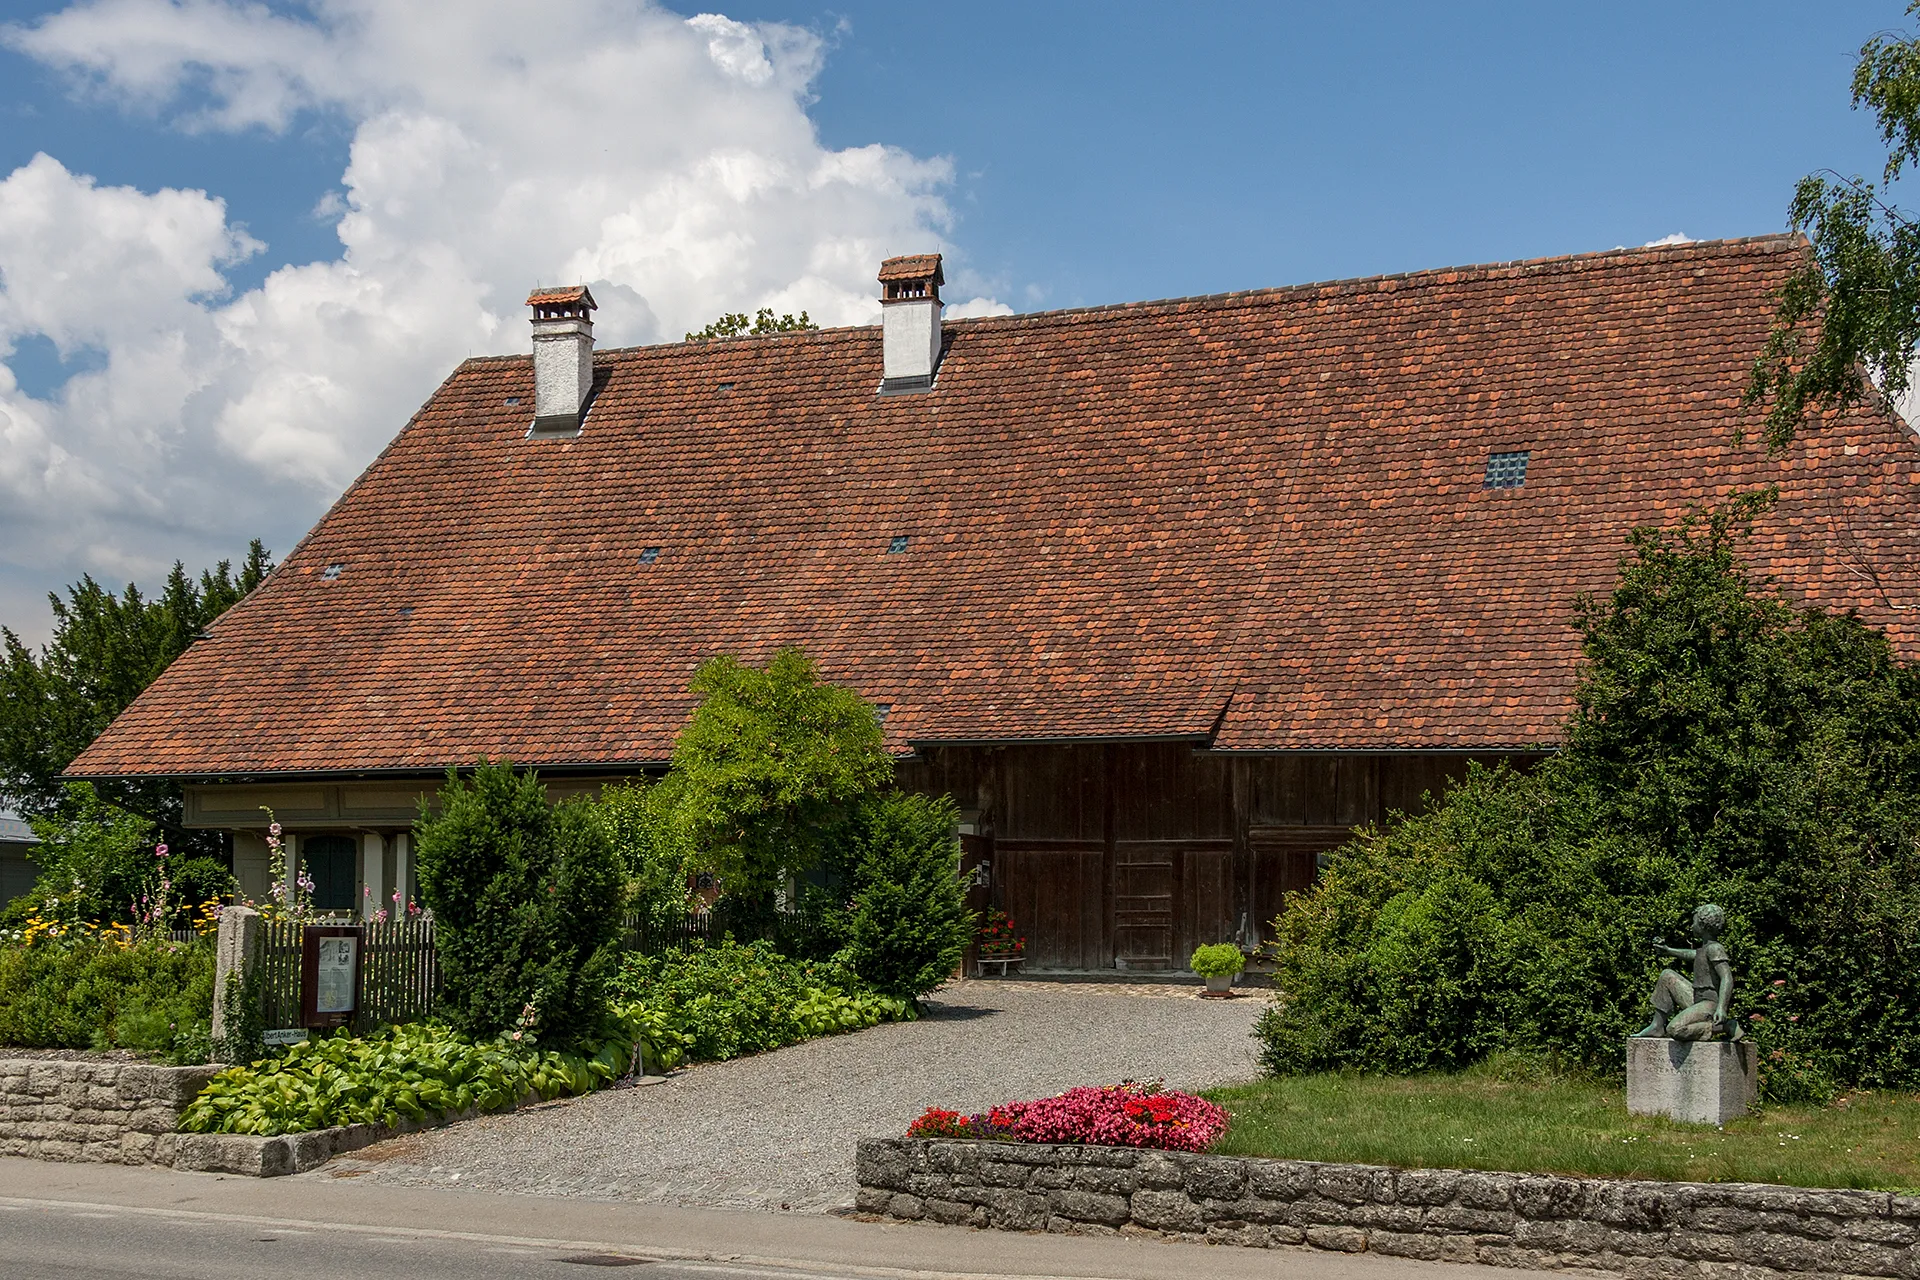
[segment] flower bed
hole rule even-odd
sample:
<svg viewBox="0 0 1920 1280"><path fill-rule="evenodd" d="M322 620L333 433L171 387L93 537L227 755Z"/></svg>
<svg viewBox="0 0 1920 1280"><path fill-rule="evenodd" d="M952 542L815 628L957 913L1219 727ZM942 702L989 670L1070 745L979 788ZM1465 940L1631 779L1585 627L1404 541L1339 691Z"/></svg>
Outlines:
<svg viewBox="0 0 1920 1280"><path fill-rule="evenodd" d="M1162 1090L1157 1083L1126 1082L1118 1085L1074 1088L1052 1098L1003 1104L972 1116L932 1107L908 1128L906 1137L972 1139L1135 1147L1197 1152L1206 1150L1226 1131L1229 1115L1217 1105L1190 1094Z"/></svg>

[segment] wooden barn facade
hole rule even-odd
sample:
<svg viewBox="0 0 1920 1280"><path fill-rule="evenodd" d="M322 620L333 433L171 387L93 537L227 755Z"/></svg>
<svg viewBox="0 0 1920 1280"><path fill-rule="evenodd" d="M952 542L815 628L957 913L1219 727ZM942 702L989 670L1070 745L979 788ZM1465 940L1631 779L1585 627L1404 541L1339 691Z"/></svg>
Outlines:
<svg viewBox="0 0 1920 1280"><path fill-rule="evenodd" d="M71 776L174 779L195 825L231 831L242 885L264 894L266 805L341 909L369 909L412 887L407 834L418 799L448 767L511 758L566 791L661 768L692 708L688 676L718 652L757 663L790 643L880 706L903 786L956 796L968 857L1027 936L1034 969L1179 968L1197 943L1250 939L1352 827L1416 808L1475 758L1535 760L1558 739L1578 673L1575 598L1610 588L1629 532L1766 483L1781 494L1745 554L1800 602L1859 612L1910 654L1920 577L1920 450L1905 423L1867 406L1823 425L1783 456L1760 447L1740 394L1802 242L1776 237L1672 246L1150 303L987 319L943 319L939 255L888 260L878 326L594 352L588 288L535 294L532 354L465 361L263 585L210 629L70 767Z"/></svg>

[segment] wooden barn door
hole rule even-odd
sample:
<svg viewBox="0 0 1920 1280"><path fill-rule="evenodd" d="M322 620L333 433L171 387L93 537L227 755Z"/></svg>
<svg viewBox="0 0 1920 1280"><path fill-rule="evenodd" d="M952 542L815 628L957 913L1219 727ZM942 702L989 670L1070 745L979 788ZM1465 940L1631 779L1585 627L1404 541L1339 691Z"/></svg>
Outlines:
<svg viewBox="0 0 1920 1280"><path fill-rule="evenodd" d="M1105 967L1108 963L1103 901L1104 858L1102 849L995 840L996 860L1001 880L1002 907L1014 921L1016 934L1026 939L1026 970L1079 970Z"/></svg>
<svg viewBox="0 0 1920 1280"><path fill-rule="evenodd" d="M1182 934L1175 948L1175 968L1185 968L1193 950L1199 946L1239 940L1239 923L1234 910L1233 849L1231 840L1192 843L1185 848L1182 872Z"/></svg>
<svg viewBox="0 0 1920 1280"><path fill-rule="evenodd" d="M1286 893L1311 887L1317 876L1317 855L1340 846L1353 836L1352 827L1327 825L1253 826L1248 832L1251 872L1250 900L1262 941L1273 938L1272 922L1279 913Z"/></svg>
<svg viewBox="0 0 1920 1280"><path fill-rule="evenodd" d="M1113 876L1114 968L1147 970L1172 969L1176 944L1176 923L1181 875L1180 846L1164 842L1115 843Z"/></svg>
<svg viewBox="0 0 1920 1280"><path fill-rule="evenodd" d="M1002 906L1014 920L1017 934L1026 938L1026 970L1083 970L1111 967L1112 955L1107 909L1106 764L1101 746L1009 747L999 754L1002 809L995 836L994 849Z"/></svg>

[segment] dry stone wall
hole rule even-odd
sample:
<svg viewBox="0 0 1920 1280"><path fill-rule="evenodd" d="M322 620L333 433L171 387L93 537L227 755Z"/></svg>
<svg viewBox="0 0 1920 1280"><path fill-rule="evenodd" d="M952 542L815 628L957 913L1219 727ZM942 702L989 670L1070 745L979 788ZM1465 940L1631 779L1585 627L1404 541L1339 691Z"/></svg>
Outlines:
<svg viewBox="0 0 1920 1280"><path fill-rule="evenodd" d="M28 1156L46 1160L172 1165L180 1136L176 1131L180 1114L219 1067L167 1067L117 1061L33 1058L0 1060L0 1155Z"/></svg>
<svg viewBox="0 0 1920 1280"><path fill-rule="evenodd" d="M1151 1233L1244 1247L1296 1246L1542 1269L1592 1267L1640 1277L1920 1277L1920 1198L1865 1191L1813 1190L1754 1184L1665 1183L1446 1170L1414 1170L1083 1146L902 1139L863 1140L857 1149L858 1209L878 1215L1013 1230L1106 1234Z"/></svg>

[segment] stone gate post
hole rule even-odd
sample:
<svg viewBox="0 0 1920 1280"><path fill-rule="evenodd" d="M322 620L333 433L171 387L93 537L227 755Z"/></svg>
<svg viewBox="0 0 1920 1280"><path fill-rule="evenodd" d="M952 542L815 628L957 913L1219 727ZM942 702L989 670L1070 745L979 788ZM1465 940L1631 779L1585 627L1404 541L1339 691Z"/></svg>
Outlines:
<svg viewBox="0 0 1920 1280"><path fill-rule="evenodd" d="M225 1038L224 997L229 981L245 982L249 969L260 960L261 917L258 912L248 907L233 905L222 909L216 941L216 967L211 1034L216 1045Z"/></svg>

